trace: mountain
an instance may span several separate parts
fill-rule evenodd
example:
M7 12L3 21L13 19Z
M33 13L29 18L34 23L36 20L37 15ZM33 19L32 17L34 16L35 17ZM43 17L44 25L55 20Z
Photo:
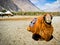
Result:
M49 9L46 9L43 11L48 12L60 12L60 6L58 7L57 7Z
M13 4L15 3L11 0L0 0L0 6L1 6L6 9L12 11L18 11L19 9L16 4Z
M29 0L0 0L0 6L8 10L13 11L42 11L37 7Z
M2 11L4 9L1 5L0 7L0 11Z

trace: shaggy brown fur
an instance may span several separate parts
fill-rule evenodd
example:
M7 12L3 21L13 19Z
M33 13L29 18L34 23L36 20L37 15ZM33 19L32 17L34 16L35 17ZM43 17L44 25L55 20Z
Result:
M36 41L36 38L35 37L38 37L37 40L39 40L39 38L41 38L47 41L51 40L53 36L52 36L52 33L53 33L53 28L51 24L50 25L46 23L44 19L46 19L44 18L46 15L44 15L37 18L37 20L36 23L33 25L33 27L30 27L29 25L27 29L29 31L33 33L33 39L35 38ZM37 35L34 35L34 34L37 34ZM52 17L52 16L51 16ZM38 36L37 36L38 35ZM39 36L40 35L40 36Z

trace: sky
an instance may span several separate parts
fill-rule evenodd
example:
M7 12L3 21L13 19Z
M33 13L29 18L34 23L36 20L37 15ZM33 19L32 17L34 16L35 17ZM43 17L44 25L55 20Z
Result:
M60 0L31 0L31 2L39 8L40 8L40 10L48 11L52 12L56 12L54 11L59 12L60 12Z

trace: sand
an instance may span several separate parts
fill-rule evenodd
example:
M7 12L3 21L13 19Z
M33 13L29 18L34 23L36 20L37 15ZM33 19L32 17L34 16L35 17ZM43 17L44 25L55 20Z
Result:
M28 26L31 20L17 20L17 21L14 20L14 21L13 20L10 21L8 20L8 21L5 20L5 21L3 20L3 21L0 21L0 45L60 45L60 42L59 41L60 41L60 17L56 16L56 17L53 17L52 24L54 28L54 33L53 34L54 37L56 37L51 40L51 41L46 42L46 41L41 41L40 39L39 41L36 41L32 39L32 33L26 30L27 27ZM55 39L55 38L57 38ZM56 39L58 39L56 40Z

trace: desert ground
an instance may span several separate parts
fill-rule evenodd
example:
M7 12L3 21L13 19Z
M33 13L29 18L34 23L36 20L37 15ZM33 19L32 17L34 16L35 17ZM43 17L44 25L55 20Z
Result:
M36 41L32 39L32 33L26 30L26 29L29 24L31 20L32 19L28 20L6 20L8 21L4 20L0 20L0 45L60 45L60 16L54 16L52 22L53 28L54 26L54 30L53 34L54 38L50 41L47 41L49 42L42 40L44 41L38 40L40 41ZM1 16L0 19L2 19ZM33 16L32 18L34 18ZM6 17L5 16L5 18L6 18ZM4 18L3 17L3 19L4 19Z

